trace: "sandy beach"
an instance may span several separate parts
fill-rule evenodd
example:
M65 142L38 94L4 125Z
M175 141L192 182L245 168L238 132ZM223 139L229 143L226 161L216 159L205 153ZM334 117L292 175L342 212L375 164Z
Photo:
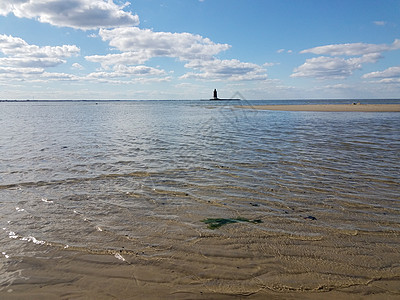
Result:
M244 106L237 106L244 108L249 108L261 110L290 111L310 111L333 112L400 112L400 104L360 104L321 104L299 105L266 105Z

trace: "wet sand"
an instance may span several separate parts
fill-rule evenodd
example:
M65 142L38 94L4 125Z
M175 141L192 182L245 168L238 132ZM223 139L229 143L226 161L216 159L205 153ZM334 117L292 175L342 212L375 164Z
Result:
M265 110L288 111L310 111L333 112L400 112L400 104L356 104L321 104L299 105L266 105L244 106L237 106L237 107L257 109L260 110Z
M187 229L183 230L172 244L166 241L166 247L149 246L138 253L134 245L123 250L90 251L74 248L70 250L42 245L42 252L46 254L46 258L41 256L21 258L18 264L13 267L16 271L23 269L22 276L0 292L1 299L185 299L362 299L399 299L397 259L399 254L393 245L396 234L350 232L344 231L329 235L314 237L276 233L267 234L256 225L240 224L235 224L216 231L209 231L196 228L202 233L188 245L182 238L193 235L193 230ZM381 256L372 255L371 251L377 251ZM382 258L389 264L382 267ZM305 220L304 225L310 222Z

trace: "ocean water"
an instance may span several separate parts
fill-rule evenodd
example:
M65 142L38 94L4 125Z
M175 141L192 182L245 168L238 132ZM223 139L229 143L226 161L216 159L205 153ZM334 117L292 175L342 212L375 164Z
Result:
M241 297L256 298L290 296L321 296L344 297L368 295L395 299L400 293L400 113L366 113L286 112L243 109L234 105L272 103L267 102L154 101L106 102L46 102L0 103L0 299L16 299L34 297L76 299L208 298ZM210 218L258 220L254 222L242 221L211 229L203 221Z

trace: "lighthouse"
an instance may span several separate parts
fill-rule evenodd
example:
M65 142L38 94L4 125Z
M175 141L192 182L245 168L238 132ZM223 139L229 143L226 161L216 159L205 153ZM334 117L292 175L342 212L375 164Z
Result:
M218 90L214 89L213 94L213 98L214 100L218 100L217 91Z
M208 100L212 100L210 101L215 100L221 101L226 100L231 100L240 101L240 99L226 98L228 99L224 98L218 98L217 90L215 88L213 92L213 97Z

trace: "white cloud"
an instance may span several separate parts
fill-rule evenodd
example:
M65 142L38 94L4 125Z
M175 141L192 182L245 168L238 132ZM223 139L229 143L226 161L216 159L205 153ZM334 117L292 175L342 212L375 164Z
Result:
M81 79L81 78L72 74L62 73L49 72L45 72L40 76L39 81L46 81L50 80L61 81L77 81Z
M325 79L329 78L336 79L342 79L351 75L356 70L361 69L364 63L374 63L380 58L380 54L371 53L360 57L346 59L339 57L329 57L323 56L315 58L307 59L304 64L294 69L294 73L290 77L315 77L321 79Z
M154 77L167 78L166 71L142 65L154 57L166 57L173 58L186 63L185 67L195 70L181 78L202 78L240 80L263 80L267 78L265 67L250 63L241 62L237 60L217 60L217 55L231 48L228 44L217 43L199 35L188 33L156 32L152 30L135 27L139 22L138 16L124 10L129 3L119 6L120 0L2 0L0 7L0 15L7 15L11 13L20 18L28 18L33 19L56 26L63 26L86 30L91 29L99 29L98 35L92 34L88 37L99 37L121 53L114 53L86 56L86 60L102 64L102 69L97 72L93 72L83 79L102 79L107 80L145 77L150 78ZM0 35L0 53L4 53L5 57L0 57L0 67L19 68L36 68L41 69L41 75L45 74L44 69L66 63L68 57L79 54L79 48L73 45L39 47L35 45L30 45L22 39L4 35ZM84 69L79 63L73 63L72 69ZM51 78L71 79L62 74Z
M72 74L62 73L45 72L44 69L36 68L20 68L4 67L0 67L0 81L14 82L18 81L41 82L46 83L50 81L77 81L81 78Z
M0 66L0 74L6 74L14 76L25 75L38 75L43 73L44 71L44 69L36 68L22 68L8 67L4 67Z
M55 67L61 64L66 62L67 61L61 59L55 58L45 58L25 57L27 58L19 57L15 57L11 58L0 58L0 66L11 66L25 68L42 68Z
M241 80L262 80L266 79L265 69L255 64L241 62L237 60L220 60L216 58L219 53L229 49L231 45L214 43L210 39L197 35L186 33L155 32L148 29L140 29L136 27L129 27L110 30L100 29L99 34L104 41L108 41L110 45L123 53L100 55L96 55L84 57L89 61L100 63L104 69L108 69L112 66L120 66L139 65L144 63L154 57L170 57L179 59L181 61L186 61L185 67L199 71L199 73L191 72L182 76L181 79L191 78L202 79L208 78L213 80L218 79Z
M341 55L348 56L354 56L370 54L375 53L380 53L386 51L395 50L400 49L400 39L396 39L391 45L385 44L374 44L358 43L338 44L322 46L304 50L299 53L311 53L320 55L343 56Z
M0 53L4 53L4 57L0 57L0 73L2 74L1 79L14 78L18 80L25 80L30 77L36 80L40 77L43 77L45 68L55 67L66 62L66 58L80 54L80 49L74 45L52 46L38 47L40 46L27 44L23 39L6 35L0 35ZM3 74L6 70L8 74Z
M94 55L85 57L88 61L100 63L104 69L114 65L137 65L142 64L154 57L174 57L180 60L203 59L210 60L215 55L231 47L226 44L217 44L206 38L188 33L155 32L148 29L140 29L136 27L129 27L110 30L100 29L99 34L104 41L108 41L110 45L121 51L121 53L102 55Z
M291 54L293 51L292 50L280 49L275 52L280 53L281 53L285 52L289 54Z
M378 83L391 84L400 84L400 78L384 78L380 80L379 79Z
M65 80L69 81L73 80L77 80L80 78L70 74L60 73L54 73L46 72L41 68L26 68L4 67L0 66L0 81L10 81L14 82L19 81L42 82L47 82L53 80L59 81L61 80Z
M139 53L135 52L122 52L124 53L112 54L102 55L98 55L86 56L85 59L92 62L100 63L106 70L109 66L122 64L127 65L132 65L143 64L152 57L143 52Z
M215 59L213 60L193 60L186 64L185 63L185 67L200 71L199 73L195 73L191 72L186 74L181 77L183 79L191 78L200 79L219 80L226 79L234 81L249 80L267 80L266 70L258 65L251 63L241 62L235 59L229 60L221 60Z
M126 77L130 77L133 75L138 76L161 76L166 74L164 70L160 70L155 68L141 65L142 66L133 66L117 65L113 67L113 72L96 72L92 73L87 76L89 78L109 78Z
M0 54L4 54L4 57L0 57L0 80L12 78L19 80L28 80L37 82L49 80L86 80L117 83L125 83L133 77L135 79L142 78L141 82L147 82L151 80L165 81L170 79L164 70L162 70L142 65L130 66L147 60L150 57L144 52L144 57L140 57L139 53L127 52L115 55L110 54L106 56L107 63L104 64L107 68L101 72L94 72L84 77L80 77L70 74L45 72L45 68L55 67L66 62L68 58L79 54L80 49L74 45L52 46L41 47L29 44L21 38L4 35L0 35ZM103 62L104 56L93 56L87 60ZM81 65L77 63L72 63L72 69L84 69ZM114 80L121 78L125 80ZM147 77L146 81L142 77Z
M279 63L267 62L262 65L265 67L269 67L281 64Z
M0 14L5 16L12 12L16 17L23 18L36 19L43 23L48 23L55 26L69 27L86 30L88 29L109 28L124 26L134 26L139 24L139 17L123 10L129 4L128 2L124 5L120 6L114 3L113 0L68 0L1 0L0 9Z
M72 66L73 69L82 70L84 69L84 67L78 63L73 63Z
M335 90L346 90L352 88L352 86L347 84L334 84L332 85L316 86L312 89L315 90L322 90L322 91L330 89Z
M108 42L112 46L123 52L128 52L132 56L137 55L139 61L147 60L153 57L175 57L181 60L200 59L210 59L215 55L230 48L229 44L217 44L206 38L188 33L155 32L148 29L140 29L136 27L128 27L124 28L118 28L111 30L100 29L99 34L103 40Z
M395 66L397 67L390 67L383 71L378 71L365 74L361 77L368 79L380 79L376 81L368 81L369 83L373 82L377 83L390 84L396 84L396 85L400 83L400 66Z
M387 23L388 22L382 21L374 21L373 23L378 26L385 26Z
M0 35L0 50L3 54L17 58L35 58L39 59L50 58L57 58L59 59L73 56L79 54L80 50L77 46L73 45L53 46L55 47L50 46L40 47L36 45L31 45L25 42L23 39L6 35Z
M395 66L397 67L391 67L383 71L378 71L365 74L361 77L366 78L400 78L400 66Z
M164 70L157 69L155 68L142 65L138 66L133 66L117 65L113 68L116 73L128 75L157 75L157 76L166 74Z
M342 58L336 57L327 57L323 56L321 57L307 59L304 64L294 69L294 71L291 77L316 77L321 79L332 78L343 78L351 75L354 70L361 68L361 65Z
M116 74L112 73L103 72L99 72L97 73L93 73L88 76L82 79L87 80L97 83L102 83L119 85L140 84L145 84L153 82L166 82L171 80L171 77L167 76L163 77L140 77L126 78L116 79L120 76L116 76Z
M326 56L321 56L314 58L307 59L304 64L294 69L293 73L290 77L312 77L320 79L342 79L352 75L355 70L360 70L365 63L375 63L382 57L381 53L385 51L397 50L400 49L400 40L396 39L392 44L369 44L361 43L345 44L327 45L304 50L299 53L311 53L321 55L329 55L332 57ZM340 56L349 56L349 58L344 58Z

